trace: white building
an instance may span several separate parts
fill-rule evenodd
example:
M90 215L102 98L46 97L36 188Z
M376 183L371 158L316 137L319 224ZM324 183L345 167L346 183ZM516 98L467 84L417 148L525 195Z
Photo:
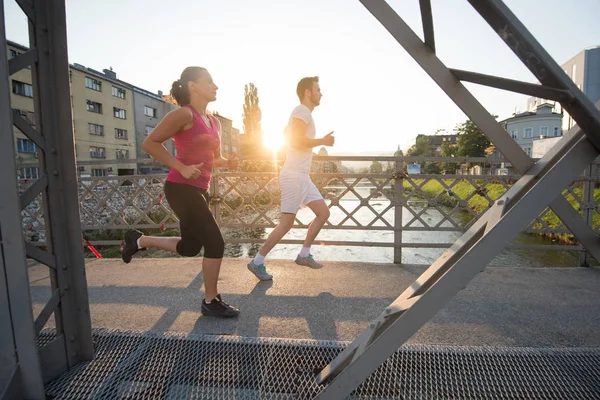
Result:
M532 153L531 157L535 159L539 159L543 157L552 147L558 143L562 137L552 137L548 138L544 138L533 140Z
M515 114L511 117L500 122L504 128L529 156L532 157L533 141L542 138L563 136L561 127L562 115L553 111L554 105L545 103L538 106L535 112L528 111L520 114Z
M596 46L595 48L585 49L560 66L564 71L573 81L580 90L595 104L600 100L600 46ZM527 103L528 111L534 111L541 104L548 103L554 105L554 112L559 113L563 113L562 107L560 103L534 97L530 97ZM575 122L565 110L562 125L562 129L565 133L574 126Z

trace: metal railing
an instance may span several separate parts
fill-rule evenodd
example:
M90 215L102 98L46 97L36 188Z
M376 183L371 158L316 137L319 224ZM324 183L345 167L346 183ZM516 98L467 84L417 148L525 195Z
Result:
M331 211L331 216L323 228L327 230L393 232L393 236L372 235L366 241L364 236L356 240L318 240L321 245L394 247L394 261L401 260L401 248L448 248L452 243L434 241L405 241L402 234L409 232L464 232L519 178L519 174L495 175L501 166L500 161L481 158L401 157L354 157L331 156L314 158L312 179L323 195ZM79 177L80 212L83 231L110 231L128 229L169 229L178 227L178 221L163 194L165 175ZM211 205L218 224L227 231L237 231L237 235L224 235L228 243L262 243L265 235L243 235L250 230L275 228L278 220L280 195L278 181L279 163L272 163L269 170L261 172L214 172L211 190ZM594 188L598 182L595 165L592 170L574 181L563 193L590 225L598 232L598 196L594 196ZM32 242L43 244L45 237L41 197L27 206L22 213L25 233ZM567 237L570 233L552 211L546 209L524 232ZM579 243L564 241L553 244L535 245L527 244L513 245L512 248L583 251ZM479 175L459 174L407 174L407 165L417 163L429 170L456 168L465 173L478 171ZM294 227L304 229L308 227L312 213L298 213ZM120 245L120 239L92 240L95 245ZM21 179L20 183L22 192L34 182ZM364 164L349 171L345 164L349 162ZM300 244L301 240L283 240L284 244Z

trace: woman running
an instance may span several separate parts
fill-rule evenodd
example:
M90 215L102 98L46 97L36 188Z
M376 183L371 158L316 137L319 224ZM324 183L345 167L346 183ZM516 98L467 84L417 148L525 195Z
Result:
M207 114L206 110L208 103L216 100L217 87L208 71L200 67L188 67L181 73L181 78L172 84L171 94L181 107L167 114L143 142L143 149L156 160L170 168L164 187L165 196L170 206L180 221L181 237L160 237L146 236L136 230L130 230L125 234L122 258L125 263L129 263L135 253L144 248L156 248L166 250L187 257L195 257L204 247L204 256L202 264L205 292L205 296L202 302L201 311L204 316L231 317L239 316L239 310L224 302L217 290L217 282L224 252L224 241L218 226L210 211L208 191L213 166L218 167L237 168L240 162L234 154L228 161L220 155L220 124L214 116ZM177 153L176 157L172 156L162 144L172 137L174 138Z

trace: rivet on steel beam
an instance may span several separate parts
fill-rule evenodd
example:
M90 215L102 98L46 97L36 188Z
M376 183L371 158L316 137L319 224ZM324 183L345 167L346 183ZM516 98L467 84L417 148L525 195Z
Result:
M57 150L58 149L54 148L52 149L51 150L52 155L53 154L57 154Z
M69 339L71 342L74 342L76 339L75 335L71 335Z
M54 176L58 176L59 174L57 170L54 170L53 173Z
M68 266L67 264L63 264L61 268L64 270L65 270L69 267Z

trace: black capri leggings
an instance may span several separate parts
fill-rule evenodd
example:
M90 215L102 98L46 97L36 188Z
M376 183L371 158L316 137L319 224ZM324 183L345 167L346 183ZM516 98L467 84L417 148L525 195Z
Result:
M190 185L166 181L164 188L165 196L169 205L179 219L180 223L181 239L178 243L176 248L179 255L187 257L195 257L200 251L204 246L204 257L209 258L218 259L223 258L224 252L224 241L219 228L209 208L209 196L206 190Z

